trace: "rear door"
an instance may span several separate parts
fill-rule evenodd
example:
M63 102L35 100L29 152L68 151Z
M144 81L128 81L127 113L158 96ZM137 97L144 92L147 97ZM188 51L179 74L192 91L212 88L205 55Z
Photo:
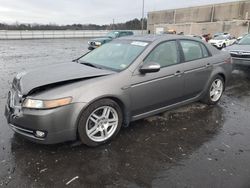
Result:
M182 50L184 61L183 66L184 72L183 76L185 81L184 82L184 98L187 99L192 98L196 96L203 91L204 88L209 78L212 71L212 57L204 44L200 42L191 40L180 40L179 42Z

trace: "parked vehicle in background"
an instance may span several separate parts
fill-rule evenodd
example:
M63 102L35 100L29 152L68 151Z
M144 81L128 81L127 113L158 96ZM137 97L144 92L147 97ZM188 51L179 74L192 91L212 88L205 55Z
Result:
M214 34L213 37L214 38L222 35L226 35L229 36L230 34L226 32L218 32Z
M165 32L162 33L164 34L176 34L176 30L170 29Z
M198 35L194 35L190 34L192 35L187 35L185 36L193 37L197 38L203 41L205 41L207 40L203 37Z
M135 34L131 31L113 31L109 32L105 37L103 37L92 39L89 41L88 42L88 46L89 44L88 49L91 50L92 50L102 45L111 41L116 38L127 36L129 36Z
M218 50L200 40L189 37L174 35L148 35L146 36L133 36L116 39L90 52L73 62L48 66L31 71L18 74L14 79L8 97L5 113L8 123L14 131L30 140L42 143L49 144L79 139L88 146L95 146L105 143L116 136L122 125L128 126L130 122L150 116L196 101L202 101L207 104L214 105L220 100L232 70L231 58L228 52Z
M215 38L208 41L209 43L219 49L221 49L231 45L235 43L236 39L233 37L229 35L220 35L216 37Z
M246 67L250 67L250 34L248 34L235 44L224 49L227 51L229 51L232 57L233 61L234 67L238 67L242 66Z
M212 37L211 36L211 34L203 34L202 37L204 37L207 43Z

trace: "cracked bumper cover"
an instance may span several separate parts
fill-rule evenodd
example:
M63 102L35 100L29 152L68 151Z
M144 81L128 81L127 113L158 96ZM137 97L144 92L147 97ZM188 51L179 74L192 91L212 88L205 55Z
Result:
M86 103L73 103L68 105L52 109L44 110L27 109L23 109L17 110L12 108L7 105L5 107L5 114L8 123L10 127L18 134L30 140L38 143L47 144L54 144L78 139L77 138L77 124L79 115L84 107ZM46 136L43 138L39 138L34 135L37 130L45 132Z

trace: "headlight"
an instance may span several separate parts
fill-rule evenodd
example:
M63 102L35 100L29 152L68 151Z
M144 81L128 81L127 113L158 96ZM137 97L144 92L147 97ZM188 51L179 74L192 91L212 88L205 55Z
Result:
M95 42L95 45L99 46L103 43L100 42Z
M23 103L22 107L26 108L39 109L49 109L58 107L66 105L71 103L72 101L72 97L65 97L67 98L63 98L54 100L45 100L29 99L25 99Z

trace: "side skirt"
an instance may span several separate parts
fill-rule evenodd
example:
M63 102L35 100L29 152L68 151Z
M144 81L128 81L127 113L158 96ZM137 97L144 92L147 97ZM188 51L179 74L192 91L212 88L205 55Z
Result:
M195 97L194 98L188 99L184 101L177 103L164 107L157 109L147 112L133 116L132 115L131 121L134 121L148 117L164 112L171 109L183 106L187 104L189 104L193 102L199 101L201 99L201 95Z

